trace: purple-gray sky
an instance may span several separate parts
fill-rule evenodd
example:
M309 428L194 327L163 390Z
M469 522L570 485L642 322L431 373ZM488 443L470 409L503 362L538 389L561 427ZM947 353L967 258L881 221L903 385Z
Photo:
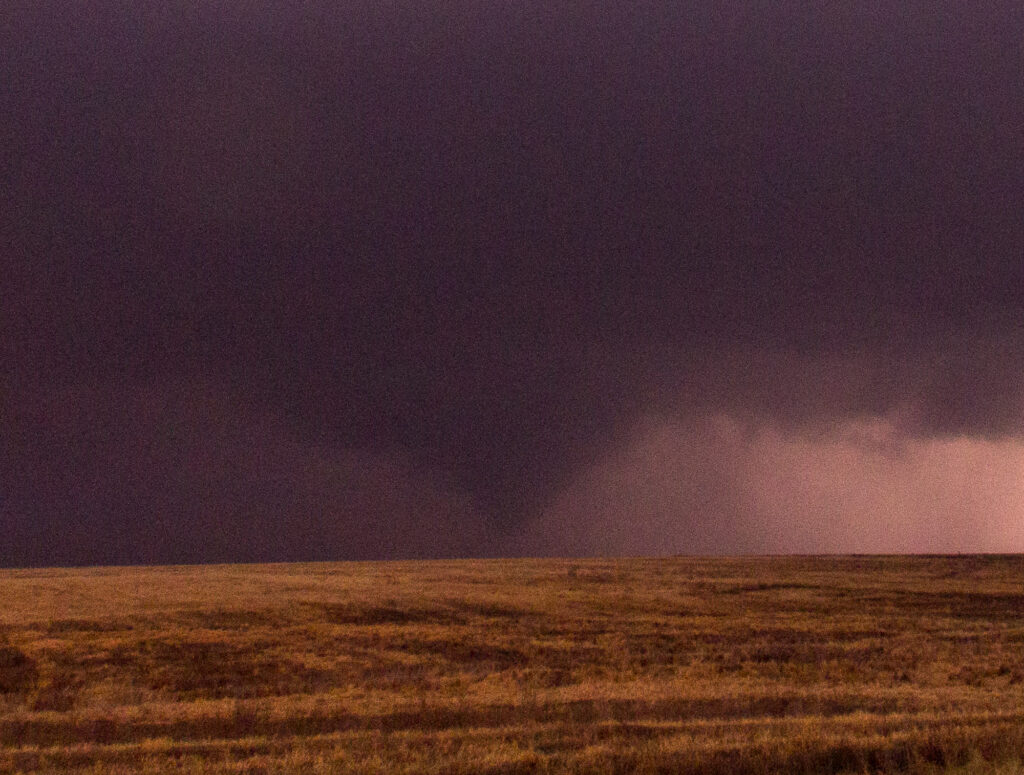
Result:
M0 565L371 558L459 555L802 551L1024 551L1024 7L1018 2L628 2L300 2L241 4L217 0L36 2L13 0L0 22Z

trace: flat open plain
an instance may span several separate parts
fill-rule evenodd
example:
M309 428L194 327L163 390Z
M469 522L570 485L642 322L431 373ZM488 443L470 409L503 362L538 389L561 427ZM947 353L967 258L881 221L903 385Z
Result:
M0 571L0 772L395 773L670 773L1020 772L1024 748L1024 557L880 557L731 558L727 559L506 560Z

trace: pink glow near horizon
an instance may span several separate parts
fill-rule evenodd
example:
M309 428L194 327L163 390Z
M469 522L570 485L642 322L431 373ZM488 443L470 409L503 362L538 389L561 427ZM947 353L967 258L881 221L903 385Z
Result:
M570 485L530 527L526 538L527 551L561 554L613 554L843 552L891 553L1024 552L1024 441L971 438L903 438L890 420L847 421L813 433L765 428L750 432L728 417L714 417L692 423L650 420L639 427L628 442Z

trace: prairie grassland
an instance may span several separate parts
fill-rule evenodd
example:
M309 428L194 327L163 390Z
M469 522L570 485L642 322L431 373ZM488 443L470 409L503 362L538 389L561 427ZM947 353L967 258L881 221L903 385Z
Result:
M1024 772L1024 557L992 556L462 561L0 571L0 772L397 773L654 773Z

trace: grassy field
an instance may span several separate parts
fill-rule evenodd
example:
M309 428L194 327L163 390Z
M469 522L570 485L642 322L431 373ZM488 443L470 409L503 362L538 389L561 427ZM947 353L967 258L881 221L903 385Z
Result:
M519 560L0 571L0 772L399 773L650 773L1024 772L1024 557L996 556L594 560Z

